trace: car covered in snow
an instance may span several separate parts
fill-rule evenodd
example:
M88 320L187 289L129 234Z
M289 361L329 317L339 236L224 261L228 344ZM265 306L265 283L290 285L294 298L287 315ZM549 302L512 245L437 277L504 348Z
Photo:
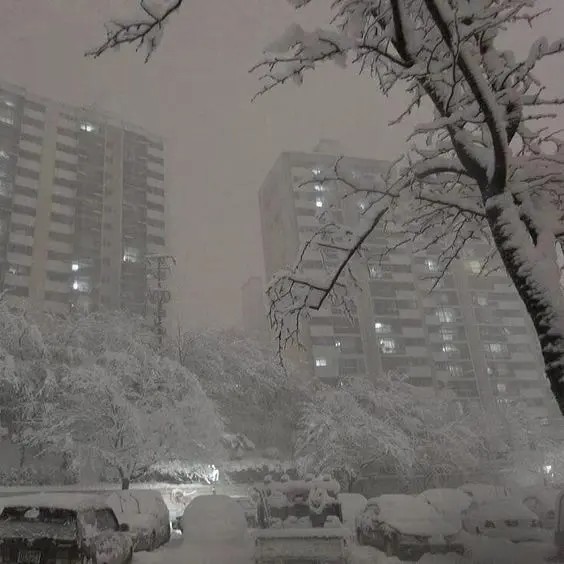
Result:
M156 490L148 490L136 489L132 490L113 491L106 498L106 502L113 510L120 524L127 524L132 538L135 551L151 551L168 542L171 535L171 522L168 508L160 492Z
M537 516L520 501L512 497L506 497L471 507L463 516L463 527L467 532L494 538L500 538L514 542L550 542L550 534L541 528L541 523Z
M478 505L490 502L495 499L503 499L511 496L511 493L509 489L503 486L487 484L473 483L468 483L457 488L468 495L472 498L472 505Z
M418 561L425 553L444 554L453 552L462 554L464 549L457 536L460 530L456 523L449 522L421 497L402 494L386 494L378 497L369 499L365 510L356 520L356 533L359 544L372 546L385 552L387 556L395 556L401 559Z
M182 518L182 540L181 551L186 554L186 562L193 564L207 563L220 564L249 564L253 559L253 544L247 526L247 522L244 511L241 507L233 498L223 495L203 495L195 498L187 507Z
M446 519L452 522L456 522L460 529L462 527L461 516L470 506L472 502L472 498L467 494L461 490L449 488L435 488L426 490L418 496L428 503L440 514Z
M550 529L554 529L556 522L556 507L559 494L562 490L552 487L528 487L519 491L523 504L536 514L540 521L543 528Z
M98 564L124 564L132 562L133 552L132 542L126 525L120 525L113 511L99 496L69 493L23 495L6 499L0 515L0 562L30 564L62 563L67 564L87 562Z

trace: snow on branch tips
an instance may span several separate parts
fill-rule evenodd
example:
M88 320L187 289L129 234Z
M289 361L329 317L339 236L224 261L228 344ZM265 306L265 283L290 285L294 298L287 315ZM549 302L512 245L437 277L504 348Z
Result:
M118 49L122 45L127 44L136 45L136 50L145 49L146 53L145 62L147 62L158 47L163 35L164 27L173 15L178 12L185 0L139 0L139 14L129 19L116 19L106 23L106 39L102 44L86 53L87 56L98 57L111 49Z

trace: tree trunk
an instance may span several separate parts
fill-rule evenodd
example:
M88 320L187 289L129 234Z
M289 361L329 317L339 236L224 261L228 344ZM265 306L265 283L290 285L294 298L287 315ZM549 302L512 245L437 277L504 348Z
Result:
M498 205L486 205L487 219L491 229L495 243L507 272L514 284L531 318L538 337L545 366L545 371L554 397L562 414L564 415L564 336L564 307L562 290L559 285L551 291L549 278L551 273L538 269L538 264L530 264L523 259L525 249L521 247L523 240L534 251L534 244L525 225L519 217L517 206L509 211ZM510 233L518 233L519 241L512 240ZM558 270L556 263L553 269Z
M130 484L130 479L127 477L122 477L121 482L121 489L124 490L129 490Z
M20 443L19 448L19 468L21 469L23 468L25 464L26 452L26 447Z

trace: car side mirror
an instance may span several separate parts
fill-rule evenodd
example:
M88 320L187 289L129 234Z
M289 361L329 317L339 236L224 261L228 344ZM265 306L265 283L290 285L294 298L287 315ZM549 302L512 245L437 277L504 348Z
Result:
M127 523L123 523L119 525L119 531L122 532L129 532L130 530L130 528L128 524Z

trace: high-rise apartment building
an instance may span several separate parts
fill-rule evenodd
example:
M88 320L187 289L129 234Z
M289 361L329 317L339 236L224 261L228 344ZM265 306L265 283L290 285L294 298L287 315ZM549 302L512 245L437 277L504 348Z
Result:
M0 285L8 296L29 298L35 305L57 312L65 312L77 308L88 310L97 307L124 308L137 313L145 312L147 288L145 256L162 253L165 244L163 143L161 139L141 129L93 109L72 107L33 95L23 89L0 82Z
M336 384L351 376L368 372L376 377L384 371L396 371L407 375L412 384L423 386L448 387L454 392L461 406L477 401L485 406L507 399L520 399L539 417L546 417L555 406L548 389L536 337L523 305L507 276L501 271L485 276L480 274L483 259L489 251L483 244L467 249L465 256L454 263L431 292L432 277L437 274L439 250L430 248L426 254L414 254L408 246L401 246L390 252L383 252L396 242L398 235L378 229L367 239L365 257L358 267L357 279L361 290L355 293L352 315L346 316L340 309L327 306L323 311L313 312L310 319L302 324L302 341L306 350L301 359L308 365L315 376ZM266 277L270 278L276 271L295 262L298 249L320 226L319 212L326 210L335 221L354 226L366 202L351 194L343 200L343 187L322 179L330 175L337 159L335 155L314 152L310 153L282 153L259 190ZM363 182L381 183L385 163L366 159L347 158L339 161L339 167ZM306 255L303 262L304 274L315 277L338 259L335 251L315 250Z

